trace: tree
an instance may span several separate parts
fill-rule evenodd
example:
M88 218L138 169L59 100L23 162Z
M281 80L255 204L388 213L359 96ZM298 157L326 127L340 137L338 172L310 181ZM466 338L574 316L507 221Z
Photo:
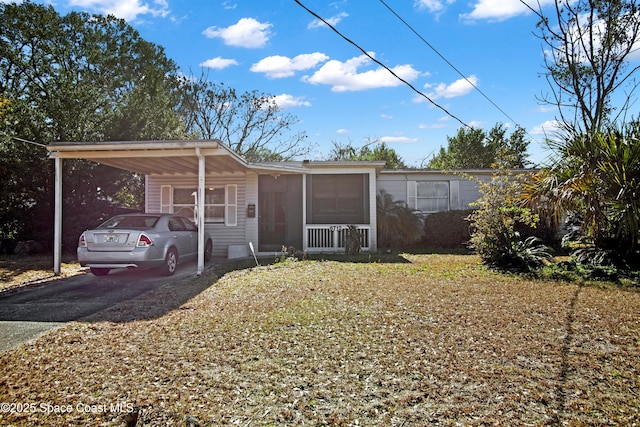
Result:
M175 112L177 66L165 56L162 48L146 41L122 19L73 12L62 17L51 7L42 6L27 1L20 4L10 3L0 4L0 92L5 100L0 127L0 168L3 204L0 210L0 234L46 241L50 239L53 217L53 164L42 147L23 141L36 141L39 145L62 141L91 141L157 139L173 139L183 137L179 116ZM75 241L77 228L95 224L113 201L127 202L133 207L142 207L142 186L140 177L134 174L89 162L66 160L64 168L64 204L66 212L84 212L87 216L82 221L65 214L64 232Z
M250 161L288 160L309 154L313 147L305 143L307 137L304 132L291 133L292 129L299 121L295 116L283 113L273 96L255 91L239 93L233 88L211 82L204 75L197 79L192 76L183 78L180 82L181 96L179 111L184 121L186 132L196 138L219 139L229 144L230 148Z
M545 216L548 222L557 222L567 215L576 218L579 224L578 232L564 236L580 243L582 252L589 255L581 258L589 262L606 260L618 264L638 263L638 250L640 206L639 194L640 126L634 118L625 124L630 108L636 100L635 94L638 84L634 77L640 66L631 66L630 62L640 39L640 7L636 1L565 1L555 0L553 15L545 16L540 8L534 11L540 18L538 25L539 34L544 43L546 75L552 94L541 97L542 102L557 106L561 121L561 133L549 144L555 155L549 167L541 170L527 186L526 196L530 204Z
M526 131L518 126L507 138L505 125L497 124L487 133L481 129L461 127L455 137L447 137L448 143L447 148L441 147L439 153L429 161L428 168L435 169L462 169L489 168L497 166L508 168L525 168L528 164L526 151L529 143L525 138Z
M345 144L341 144L334 141L332 149L327 160L339 161L339 160L362 161L385 161L385 169L406 169L407 167L402 159L394 149L390 148L383 142L381 142L377 139L369 139L369 142L358 149L354 147L351 142Z
M629 68L630 56L637 50L636 43L640 41L640 7L636 0L576 0L555 0L553 14L545 15L541 7L537 9L531 8L540 18L538 25L539 36L544 44L544 63L551 93L540 97L540 101L557 107L564 126L573 134L596 132L624 117L633 103L635 91L639 83L632 77L640 68L639 64ZM614 95L623 91L621 106L614 105Z

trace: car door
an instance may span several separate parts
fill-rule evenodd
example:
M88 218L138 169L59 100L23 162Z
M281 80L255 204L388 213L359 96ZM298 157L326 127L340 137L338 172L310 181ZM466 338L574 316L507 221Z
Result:
M198 245L198 233L196 225L187 218L183 217L179 217L183 221L186 233L188 233L188 246L186 250L188 251L190 257L197 257Z
M192 232L189 232L186 228L180 217L174 216L169 218L168 223L168 228L170 232L170 238L175 246L177 246L179 258L182 259L192 256L191 249Z

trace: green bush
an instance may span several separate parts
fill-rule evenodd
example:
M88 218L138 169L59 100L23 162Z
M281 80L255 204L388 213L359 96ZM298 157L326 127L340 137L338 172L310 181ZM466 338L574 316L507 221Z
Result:
M505 170L497 170L489 182L477 181L482 195L472 206L477 208L468 216L472 229L470 243L470 247L481 256L483 262L501 268L515 268L528 271L542 264L542 260L550 258L549 249L538 239L534 237L523 239L517 230L519 226L534 227L540 222L538 216L530 209L522 206L520 178Z
M470 238L469 223L466 218L471 214L472 210L453 210L455 211L440 212L427 215L423 221L424 236L420 244L426 248L445 248L450 249L467 248Z

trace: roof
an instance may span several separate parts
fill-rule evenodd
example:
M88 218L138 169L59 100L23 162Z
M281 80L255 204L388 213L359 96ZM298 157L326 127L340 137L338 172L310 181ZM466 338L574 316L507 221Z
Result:
M204 158L206 174L245 172L249 170L281 174L293 173L297 174L310 172L311 170L337 168L373 168L381 170L386 162L376 161L309 161L271 162L249 162L218 140L165 140L163 141L122 141L100 142L57 142L47 146L50 158L73 159L84 159L110 166L147 175L187 175L198 174L200 157Z
M453 170L437 169L386 169L381 171L382 174L401 174L405 175L420 174L434 174L432 175L445 174L447 175L454 174L483 175L494 175L499 169L485 168L483 169L457 169ZM515 173L525 173L536 172L540 169L511 169L508 171Z

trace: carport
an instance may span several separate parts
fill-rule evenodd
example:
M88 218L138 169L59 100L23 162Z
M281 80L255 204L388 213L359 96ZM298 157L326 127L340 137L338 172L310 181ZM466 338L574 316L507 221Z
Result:
M62 211L63 159L83 159L145 175L155 174L164 175L198 175L197 200L204 200L207 172L226 173L243 172L251 167L246 161L218 140L199 140L197 141L129 141L107 142L61 142L48 145L49 157L55 161L54 267L54 273L58 275L61 271L62 234ZM200 275L204 269L204 203L197 203L198 249L197 274Z

